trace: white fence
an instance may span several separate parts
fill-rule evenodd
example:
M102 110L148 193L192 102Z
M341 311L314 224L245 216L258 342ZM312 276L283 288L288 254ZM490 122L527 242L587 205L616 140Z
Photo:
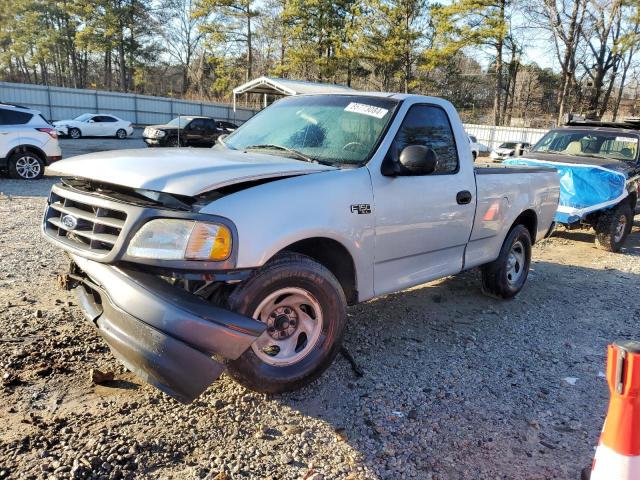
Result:
M491 148L494 148L504 142L516 142L520 143L525 142L529 143L533 145L549 130L545 129L539 129L515 127L490 126L485 125L465 124L464 126L467 133L476 137L478 142Z
M255 114L254 110L238 107L235 112L230 105L209 103L169 98L95 90L80 89L0 82L0 101L24 106L41 111L44 117L52 121L73 118L83 113L110 113L138 125L163 124L178 115L201 115L210 116L218 120L226 120L236 123L242 123Z

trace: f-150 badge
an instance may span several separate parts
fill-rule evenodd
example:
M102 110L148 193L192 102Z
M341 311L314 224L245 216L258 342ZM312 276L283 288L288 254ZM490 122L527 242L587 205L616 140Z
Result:
M363 214L371 214L371 208L370 204L354 204L356 205L351 205L351 211L352 213Z

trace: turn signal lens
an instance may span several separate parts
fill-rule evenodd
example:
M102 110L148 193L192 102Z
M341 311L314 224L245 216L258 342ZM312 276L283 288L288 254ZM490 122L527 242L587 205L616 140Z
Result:
M224 225L204 223L197 222L191 232L185 253L185 259L196 260L207 260L218 261L225 260L230 256L232 245L232 238L230 230Z

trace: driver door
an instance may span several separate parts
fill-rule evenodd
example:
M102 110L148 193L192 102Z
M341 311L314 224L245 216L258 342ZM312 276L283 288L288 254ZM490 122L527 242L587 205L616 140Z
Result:
M100 116L95 115L89 119L85 122L86 126L82 130L83 136L98 136L102 135L101 130L101 125L99 121Z
M388 177L379 172L372 172L375 202L376 224L374 275L374 288L376 296L396 291L462 271L465 248L470 236L475 213L475 181L468 143L458 149L446 111L437 105L417 104L409 109L392 143L385 162L397 162L403 149L410 145L424 145L433 150L437 157L437 166L433 173L425 175L398 174ZM460 153L469 157L461 160Z

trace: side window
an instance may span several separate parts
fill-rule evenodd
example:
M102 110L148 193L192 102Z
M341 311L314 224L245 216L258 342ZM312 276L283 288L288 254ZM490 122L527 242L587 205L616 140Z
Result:
M114 118L109 116L101 116L99 121L104 122L114 122L118 121Z
M0 109L0 125L22 125L28 123L31 119L33 114L6 109Z
M216 130L216 123L215 121L211 119L207 119L206 121L205 119L205 128L208 130Z
M459 164L455 141L449 120L444 110L436 106L416 105L409 110L394 140L394 145L396 158L406 146L419 144L426 146L434 150L438 158L438 163L434 174L449 174L457 172Z
M200 130L204 128L205 128L205 120L203 119L196 119L192 120L189 126L189 129L194 130Z

